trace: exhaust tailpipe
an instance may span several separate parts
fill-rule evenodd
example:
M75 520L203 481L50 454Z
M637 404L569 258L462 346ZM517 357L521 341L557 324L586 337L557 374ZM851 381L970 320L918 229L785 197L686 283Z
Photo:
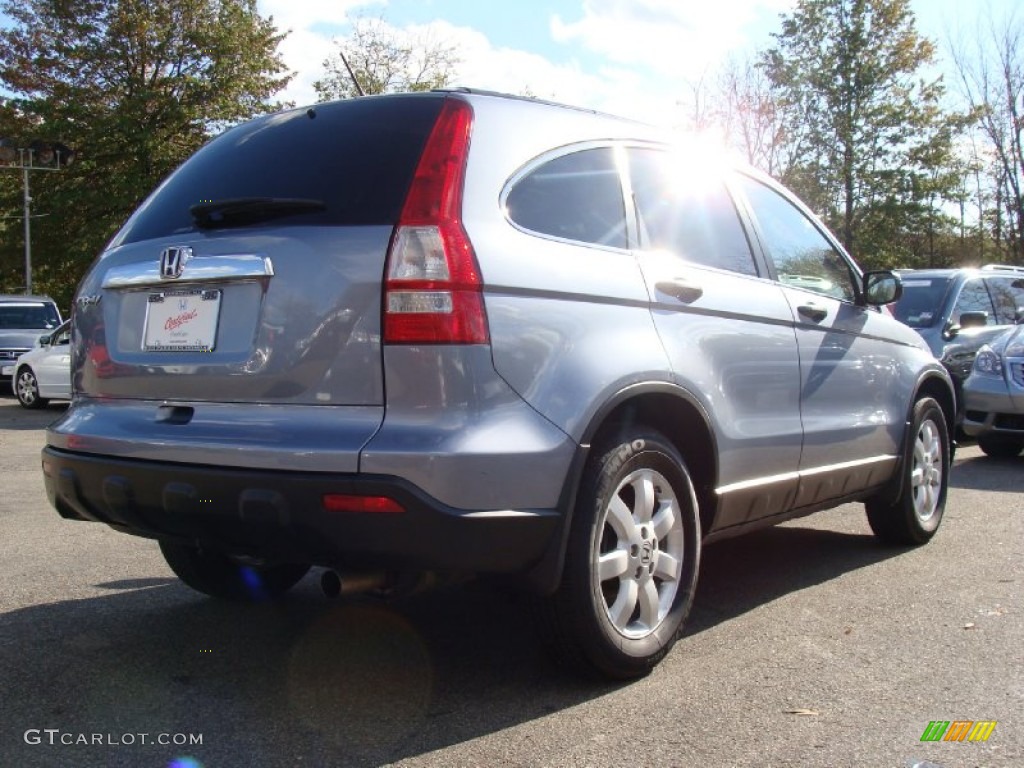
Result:
M375 591L385 591L392 585L393 581L386 572L361 572L341 574L331 568L324 571L321 577L321 588L325 596L333 598Z

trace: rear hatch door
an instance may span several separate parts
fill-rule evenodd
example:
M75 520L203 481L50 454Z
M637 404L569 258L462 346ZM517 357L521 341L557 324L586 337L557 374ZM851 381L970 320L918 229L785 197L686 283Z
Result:
M356 406L383 405L381 342L381 281L389 242L424 145L443 102L443 95L424 94L352 100L278 113L232 129L205 146L166 180L130 219L81 284L76 300L76 342L74 370L77 391L88 397L187 402Z

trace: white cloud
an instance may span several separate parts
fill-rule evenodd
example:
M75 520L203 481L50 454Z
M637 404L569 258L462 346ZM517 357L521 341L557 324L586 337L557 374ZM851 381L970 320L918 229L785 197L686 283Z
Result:
M751 29L757 22L774 21L778 13L791 7L795 0L714 0L710 2L681 2L677 0L583 0L581 18L572 22L554 14L551 20L551 31L555 40L564 43L577 43L609 60L625 65L645 67L657 76L695 80L724 60L730 52L749 47L751 43Z
M309 30L317 25L340 25L346 23L353 9L376 5L382 7L387 4L382 0L375 2L371 0L259 0L259 11L264 17L272 16L278 28L284 30L291 29L296 31Z
M330 28L341 29L351 20L353 11L371 13L377 10L372 6L385 6L385 0L259 0L259 11L265 17L270 16L280 32L289 32L279 47L287 67L296 74L291 83L278 97L284 101L291 101L298 105L314 103L317 99L313 84L323 74L323 62L334 50L331 34L323 30Z
M280 51L287 66L296 75L279 97L283 101L290 101L299 106L314 103L318 100L312 83L322 76L323 63L334 50L331 38L303 29L292 31L280 45Z
M449 42L456 47L462 60L452 84L519 94L527 92L539 97L669 125L682 123L680 99L685 98L689 85L714 68L731 50L749 44L742 26L790 7L796 0L716 0L712 3L698 3L687 0L582 0L582 17L570 22L555 16L551 18L551 34L570 56L575 45L597 54L602 63L587 70L574 59L557 63L538 53L520 48L496 47L483 31L440 20L406 29L412 34ZM384 0L260 0L261 13L273 16L280 30L292 29L280 48L287 64L298 75L281 97L301 105L317 100L311 84L323 74L323 61L335 51L328 28L341 35L355 14L388 14Z
M429 26L435 38L449 41L457 48L461 61L452 85L463 86L521 94L528 91L539 98L563 99L577 91L587 92L601 86L600 78L584 72L572 65L556 65L541 55L518 49L494 47L484 34L474 29L455 26L443 21L436 21Z

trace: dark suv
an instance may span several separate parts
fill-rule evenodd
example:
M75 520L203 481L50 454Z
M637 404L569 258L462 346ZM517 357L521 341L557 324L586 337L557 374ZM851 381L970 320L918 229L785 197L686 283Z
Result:
M1024 268L1000 265L989 265L979 269L970 268L922 270L900 270L904 292L895 306L894 313L897 318L916 330L925 340L931 350L952 375L960 404L962 385L969 374L975 357L980 348L1015 324L1019 312L1024 306Z
M914 332L878 309L899 296L899 278L890 272L862 273L804 206L771 179L679 145L674 136L633 122L528 99L465 90L362 98L283 112L230 129L181 166L134 214L87 274L77 291L73 346L74 403L49 430L42 460L48 497L62 515L157 539L170 567L191 587L224 598L261 598L282 593L318 564L326 590L397 589L422 571L503 574L540 593L553 646L569 660L618 678L645 674L675 643L692 602L703 543L850 501L865 501L872 530L887 541L919 545L935 534L944 511L954 399L949 377Z

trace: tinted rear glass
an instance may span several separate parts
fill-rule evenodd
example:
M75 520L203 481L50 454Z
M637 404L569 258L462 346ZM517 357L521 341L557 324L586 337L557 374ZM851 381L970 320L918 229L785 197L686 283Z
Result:
M940 319L950 279L941 277L919 278L904 274L902 280L904 292L893 310L897 319L913 328L929 328Z
M506 206L509 219L527 230L568 240L605 245L620 248L626 248L625 211L618 169L610 146L579 151L557 157L543 164L518 181L507 196Z
M442 96L429 95L420 97L360 98L279 113L238 126L215 138L173 173L127 223L112 245L166 236L196 230L188 208L199 203L236 198L266 197L322 200L326 209L272 219L271 226L392 224L397 220L420 155L443 102Z

